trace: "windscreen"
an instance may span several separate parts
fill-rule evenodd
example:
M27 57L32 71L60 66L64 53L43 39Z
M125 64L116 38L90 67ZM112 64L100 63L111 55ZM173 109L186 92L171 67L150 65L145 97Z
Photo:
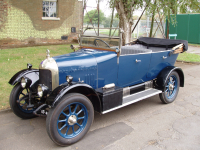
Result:
M92 47L96 47L107 48L116 49L114 48L119 47L120 40L119 35L119 29L115 28L116 29L101 29L103 28L97 29L91 28L87 28L83 30L83 35L81 35L81 45Z

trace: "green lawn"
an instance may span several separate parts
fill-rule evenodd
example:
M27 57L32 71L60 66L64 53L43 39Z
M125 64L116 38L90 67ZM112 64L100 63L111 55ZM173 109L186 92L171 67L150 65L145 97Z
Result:
M109 34L110 30L108 29L100 29L100 34L110 35ZM116 30L116 32L113 28L111 31L111 36L119 36L118 34L119 30ZM115 35L113 35L113 34L114 34Z
M200 55L188 53L186 52L182 53L180 53L177 59L177 60L191 62L200 62Z
M188 43L189 46L193 46L200 47L200 44L198 44Z
M54 56L68 53L72 51L69 44L67 45L60 45L44 46L32 47L20 48L6 49L0 50L0 99L0 110L3 109L9 108L9 96L11 91L13 87L8 82L13 75L19 71L26 68L27 63L31 63L33 66L33 68L38 68L41 61L45 59L46 57L46 49L50 49L50 57Z

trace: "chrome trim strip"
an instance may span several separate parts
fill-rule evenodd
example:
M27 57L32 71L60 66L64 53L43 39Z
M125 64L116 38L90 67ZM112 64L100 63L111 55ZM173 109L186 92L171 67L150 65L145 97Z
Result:
M106 114L107 113L115 110L126 106L131 104L142 100L152 96L156 95L160 93L162 93L162 91L158 91L156 92L144 97L141 97L130 102L123 104L119 106L106 111L102 112L102 114ZM138 94L138 93L137 92L137 94ZM131 96L132 96L132 95L131 94Z
M134 94L123 97L123 99L126 98L131 97L131 96L139 94L150 90L152 89L148 89L146 90L135 93Z
M123 97L131 95L130 94L130 87L127 87L123 88Z
M132 54L120 55L121 56L132 55L145 54L155 53L168 52L173 50L166 50L164 51L159 51L155 52L151 51L153 52L141 53Z
M139 53L131 54L119 55L122 56L132 55L145 54L151 54L153 52L148 52L146 53Z
M153 88L153 80L151 80L146 82L145 83L145 89Z
M172 49L171 50L167 50L163 51L151 52L154 53L158 53L170 51L174 51Z
M130 89L133 89L138 87L145 86L145 84L146 82L132 86L129 86ZM148 81L147 80L147 82L148 82Z

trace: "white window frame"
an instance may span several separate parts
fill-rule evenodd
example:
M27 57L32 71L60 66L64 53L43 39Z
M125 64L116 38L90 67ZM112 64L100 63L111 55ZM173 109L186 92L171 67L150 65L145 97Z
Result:
M60 18L58 17L42 17L42 20L60 20ZM42 2L46 1L51 2L56 2L56 6L58 7L58 3L57 2L59 1L55 0L43 0ZM56 7L56 16L57 15L58 15L57 11L58 12Z

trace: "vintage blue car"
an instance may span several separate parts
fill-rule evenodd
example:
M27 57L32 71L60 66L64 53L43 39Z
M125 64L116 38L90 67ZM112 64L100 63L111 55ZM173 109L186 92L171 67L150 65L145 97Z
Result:
M32 64L27 64L27 69L18 72L10 79L9 83L14 86L10 96L10 105L14 113L19 117L25 119L29 119L38 116L47 116L46 123L46 129L52 141L59 145L64 146L72 144L80 140L88 131L93 121L95 111L101 114L104 114L155 95L159 94L161 101L166 104L173 102L176 98L180 87L184 87L184 75L182 69L174 66L176 60L179 53L186 51L188 47L187 41L152 38L143 37L124 46L121 45L122 31L118 37L98 36L81 35L79 49L77 50L72 44L71 47L75 52L58 56L51 58L48 49L46 59L41 62L38 69L32 69Z

